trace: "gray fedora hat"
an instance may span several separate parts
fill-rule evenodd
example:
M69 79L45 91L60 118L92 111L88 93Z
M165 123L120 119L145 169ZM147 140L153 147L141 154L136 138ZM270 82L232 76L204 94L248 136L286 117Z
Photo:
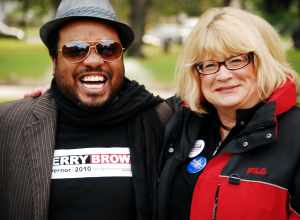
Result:
M113 26L118 32L121 41L124 48L128 48L134 39L134 33L131 27L126 24L119 21L118 20L114 10L110 4L109 0L62 0L57 10L55 18L44 24L40 29L40 36L45 45L51 50L49 41L53 33L58 31L61 26L65 23L74 20L83 18L97 20L101 21Z

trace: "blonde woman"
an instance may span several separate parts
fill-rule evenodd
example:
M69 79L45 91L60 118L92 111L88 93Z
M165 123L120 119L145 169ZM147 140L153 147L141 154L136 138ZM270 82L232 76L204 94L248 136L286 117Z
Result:
M161 161L162 168L158 197L159 219L222 220L300 220L300 111L296 104L296 74L286 61L279 37L275 30L263 19L246 11L226 7L210 9L201 16L198 23L186 41L177 69L179 74L178 96L188 105L191 110L184 108L172 118L166 131L167 139Z

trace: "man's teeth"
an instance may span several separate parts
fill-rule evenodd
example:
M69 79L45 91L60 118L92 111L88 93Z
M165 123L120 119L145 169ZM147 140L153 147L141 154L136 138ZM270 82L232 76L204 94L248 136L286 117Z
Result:
M103 82L105 81L105 77L103 76L95 75L92 75L88 76L84 76L82 79L83 82L100 82L98 81Z
M87 89L103 89L101 88L105 85L101 83L96 84L92 84L84 83L83 86Z

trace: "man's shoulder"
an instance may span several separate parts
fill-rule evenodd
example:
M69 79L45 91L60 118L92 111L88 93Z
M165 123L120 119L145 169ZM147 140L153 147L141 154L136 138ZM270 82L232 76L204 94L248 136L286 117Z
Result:
M14 110L19 109L23 109L25 111L31 108L36 99L33 98L25 98L27 99L22 99L14 101L7 102L0 105L0 115L12 113Z
M174 109L172 105L165 100L165 101L162 102L155 106L155 109L162 124L162 125L166 125L167 123L174 113Z
M0 121L7 119L11 120L16 119L22 118L31 113L35 107L45 105L44 103L52 102L48 91L45 94L39 97L35 98L26 98L14 101L1 104L0 105Z

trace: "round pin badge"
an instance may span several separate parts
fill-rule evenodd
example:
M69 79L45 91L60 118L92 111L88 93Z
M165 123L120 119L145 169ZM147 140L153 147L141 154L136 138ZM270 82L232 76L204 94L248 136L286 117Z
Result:
M187 172L191 174L193 174L199 172L205 167L207 163L207 159L206 158L202 156L199 156L195 158L187 165Z
M205 142L201 139L198 140L197 139L193 147L188 156L190 157L188 158L193 158L199 155L203 150L205 146Z

